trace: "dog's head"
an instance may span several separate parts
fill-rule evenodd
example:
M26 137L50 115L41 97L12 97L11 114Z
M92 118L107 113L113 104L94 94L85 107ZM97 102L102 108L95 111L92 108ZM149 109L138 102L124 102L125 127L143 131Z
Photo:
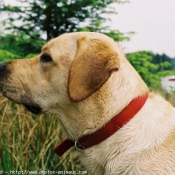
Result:
M17 103L22 104L29 110L34 113L47 112L52 112L62 106L72 103L80 102L89 98L94 94L98 92L101 87L107 82L110 76L120 68L120 55L116 50L116 44L113 40L102 34L96 33L81 32L79 33L73 33L61 35L61 36L50 41L42 47L42 50L40 54L34 58L28 59L22 59L10 61L6 63L0 63L0 89L4 96Z

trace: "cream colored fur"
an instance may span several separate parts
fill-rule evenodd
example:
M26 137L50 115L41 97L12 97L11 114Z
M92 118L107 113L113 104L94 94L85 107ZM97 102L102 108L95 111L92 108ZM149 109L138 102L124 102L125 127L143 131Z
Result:
M136 71L127 60L118 45L111 39L103 34L86 32L73 33L65 34L48 42L42 49L42 53L33 59L12 61L8 65L8 69L12 71L7 77L7 81L2 83L4 84L3 94L15 102L25 104L25 99L28 99L42 108L42 112L45 112L57 114L67 135L71 139L76 140L84 135L92 133L100 128L108 122L130 103L136 97L141 96L149 92L148 88ZM112 136L99 144L85 150L81 154L81 159L88 171L95 175L175 175L175 108L159 95L150 92L148 100L141 110L131 120ZM41 55L48 53L53 60L53 63L43 63L40 61ZM10 85L13 85L13 91L9 91ZM27 95L27 88L31 95ZM21 95L26 97L22 99Z

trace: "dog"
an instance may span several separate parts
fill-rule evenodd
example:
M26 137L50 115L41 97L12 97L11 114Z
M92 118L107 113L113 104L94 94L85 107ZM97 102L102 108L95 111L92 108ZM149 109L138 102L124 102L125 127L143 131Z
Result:
M81 152L81 160L89 172L96 175L175 175L175 108L160 95L150 92L147 86L137 72L131 65L126 58L122 50L114 40L103 34L92 32L76 32L74 33L68 33L51 40L43 46L40 54L34 58L13 60L5 63L0 63L0 89L3 95L12 101L19 104L23 104L27 109L36 114L45 113L50 113L58 115L62 126L68 138L59 145L55 150L62 154L74 144L77 149Z

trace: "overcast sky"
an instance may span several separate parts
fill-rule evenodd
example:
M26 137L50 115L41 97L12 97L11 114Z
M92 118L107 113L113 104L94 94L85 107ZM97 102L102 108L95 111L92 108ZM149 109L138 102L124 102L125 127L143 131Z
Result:
M116 9L118 13L118 15L112 18L111 26L118 29L123 32L133 31L137 33L131 38L131 41L122 43L121 44L125 49L126 52L131 52L139 50L150 50L156 53L160 54L165 53L171 57L175 57L175 0L130 0L130 3L122 5L116 5Z
M149 50L160 54L165 53L171 57L175 57L175 0L130 0L130 3L125 4L121 5L117 4L116 9L119 15L111 16L112 21L109 23L111 27L119 30L122 32L127 32L132 31L136 32L129 42L124 42L120 44L124 47L126 52L131 52L141 50ZM16 4L16 0L3 0L7 3L12 4Z

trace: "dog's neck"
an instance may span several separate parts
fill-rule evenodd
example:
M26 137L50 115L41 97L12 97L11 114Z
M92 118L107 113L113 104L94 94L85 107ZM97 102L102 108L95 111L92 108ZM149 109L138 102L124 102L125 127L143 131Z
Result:
M73 146L75 145L75 147L79 150L84 150L100 143L108 138L116 132L133 118L141 109L145 103L148 97L148 94L143 95L145 96L138 97L134 99L130 102L128 106L127 106L118 114L110 121L98 130L95 132L91 134L89 134L80 138L76 141L70 140L71 139L66 139L54 149L57 154L61 156L63 154L69 149Z

